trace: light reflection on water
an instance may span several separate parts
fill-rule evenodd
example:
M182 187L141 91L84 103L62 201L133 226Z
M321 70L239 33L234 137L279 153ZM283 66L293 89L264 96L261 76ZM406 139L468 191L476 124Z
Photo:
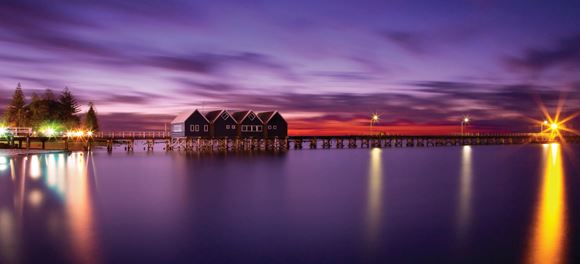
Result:
M351 263L389 260L408 263L449 262L470 263L478 261L481 255L498 256L495 262L558 262L566 259L568 225L566 221L574 203L566 203L563 151L559 145L534 146L433 148L425 149L379 149L291 151L280 156L231 154L224 156L185 155L179 152L142 154L138 153L52 154L0 159L0 185L0 263L35 263L47 257L56 263L201 263L264 262L303 263L340 262ZM539 184L529 177L536 174L541 175ZM576 176L579 172L566 168L567 173Z
M0 211L0 259L2 263L18 263L18 245L19 241L17 231L16 233L17 227L15 221L15 216L10 210L5 208L1 208Z
M68 155L63 154L33 155L29 157L10 158L10 166L13 204L6 203L7 197L3 195L0 205L0 263L20 263L25 256L18 256L20 241L19 237L24 230L33 229L39 226L46 226L53 240L58 241L65 237L69 236L69 243L73 247L67 251L71 252L71 256L63 256L63 258L76 263L98 263L94 221L90 179L86 164L86 153L72 153ZM64 205L65 217L58 217L59 211ZM46 214L39 217L29 217L29 215L37 215L38 211ZM21 159L20 166L15 166L14 159ZM62 204L62 206L54 206L54 202ZM29 226L32 222L36 226ZM15 172L20 170L21 174Z
M88 165L84 155L71 155L71 159L67 161L72 165L67 172L66 185L66 197L67 203L66 210L70 221L68 221L72 244L74 248L73 252L76 258L79 263L97 263L96 248L95 234L93 226L93 212L92 197L90 191Z
M544 170L536 211L533 227L527 259L528 263L561 263L565 262L564 255L566 245L565 242L565 235L567 227L566 216L566 206L565 183L562 159L562 153L560 145L556 144L545 145L543 150L544 158L543 166Z
M472 158L472 146L463 146L461 153L461 164L460 179L459 188L460 186L459 195L459 203L457 220L458 220L457 226L458 230L459 239L462 240L464 235L467 233L471 219L470 218L471 209L472 189L472 179L473 175Z
M368 198L367 209L368 217L367 222L368 242L374 250L377 246L377 241L381 232L381 227L384 223L381 221L383 197L382 194L383 186L382 151L380 148L373 148L370 152L370 159L368 179L368 192L367 190Z

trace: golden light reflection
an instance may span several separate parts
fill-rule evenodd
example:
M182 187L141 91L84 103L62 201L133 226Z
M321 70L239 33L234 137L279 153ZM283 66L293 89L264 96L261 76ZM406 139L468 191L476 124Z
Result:
M30 175L33 179L37 179L40 178L41 174L40 160L39 159L38 155L34 155L31 157L30 164Z
M39 190L32 190L28 195L28 200L30 204L34 207L39 207L42 203L44 199L44 197L43 193Z
M379 148L373 148L371 151L368 186L367 193L368 193L367 210L367 223L369 244L376 245L377 240L381 230L382 197L382 150Z
M5 263L18 263L17 259L18 255L17 253L18 251L18 237L16 232L17 228L13 213L9 210L4 209L0 209L0 262Z
M4 156L0 156L0 170L6 170L8 167L8 159L5 157Z
M49 154L46 159L46 166L47 164L46 171L47 183L50 187L54 187L57 183L57 178L58 170L57 170L55 157L53 154Z
M16 177L15 169L14 160L12 159L10 159L10 166L11 176L11 180L14 181Z
M66 191L66 208L67 214L70 220L69 225L71 238L73 247L73 251L79 263L94 263L98 262L96 256L96 247L93 208L90 190L89 174L86 165L85 156L80 153L72 153L67 160L67 165Z
M565 184L561 153L561 148L559 144L550 144L549 148L544 148L544 173L542 181L541 191L537 205L530 246L527 256L528 263L561 263L565 262L564 257L566 224L566 213Z
M463 146L462 151L461 171L460 180L459 201L457 219L458 234L461 239L469 227L471 211L472 187L473 168L472 167L472 151L471 146Z

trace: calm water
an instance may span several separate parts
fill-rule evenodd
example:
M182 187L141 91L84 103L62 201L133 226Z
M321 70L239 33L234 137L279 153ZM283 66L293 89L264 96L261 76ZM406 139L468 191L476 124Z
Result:
M127 154L119 150L110 155L105 152L42 155L13 158L0 157L0 263L344 263L365 262L414 263L437 262L469 263L516 262L539 263L571 262L580 258L580 148L576 146L532 145L528 146L495 146L393 149L319 150L290 151L284 154L264 154L190 155L164 152Z

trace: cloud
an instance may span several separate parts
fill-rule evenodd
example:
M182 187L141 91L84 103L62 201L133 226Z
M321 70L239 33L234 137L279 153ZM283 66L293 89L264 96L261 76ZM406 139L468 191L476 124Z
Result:
M104 45L94 43L82 40L64 32L52 31L44 31L40 32L22 33L16 36L4 38L4 41L11 42L20 45L26 45L37 50L45 50L59 51L66 54L76 54L92 56L111 57L116 57L121 56L119 52Z
M424 54L428 53L429 49L427 38L423 35L418 33L413 32L393 31L387 31L380 33L383 37L395 44L402 49L410 53L415 54Z
M0 36L0 41L16 44L21 47L26 46L40 51L55 50L88 55L114 56L119 55L105 46L82 40L69 32L80 29L89 30L99 29L99 25L78 15L69 8L41 1L12 1L10 0L2 2L2 8L0 8L0 22L3 32Z
M278 110L290 116L292 128L308 129L347 129L347 126L365 127L370 112L381 112L381 126L453 126L465 114L471 115L474 121L473 126L480 129L513 129L527 132L535 126L527 118L543 119L538 102L542 102L553 110L562 96L560 90L546 86L523 84L498 85L483 83L436 81L417 81L406 84L416 89L405 93L400 92L349 93L341 92L330 92L323 94L295 92L284 92L259 94L243 92L245 88L226 83L185 79L174 79L182 87L173 94L183 98L191 98L195 100L206 97L212 99L205 104L206 111L214 108L268 110ZM149 115L118 113L112 112L99 115L104 130L163 130L163 124L171 120L176 113ZM130 104L147 105L151 103L152 94L144 92L132 92L120 93L111 91L90 99L100 105ZM580 93L576 92L580 86L573 84L566 100L565 115L579 111ZM85 93L81 93L78 100L83 102L89 99ZM295 113L301 113L302 117L293 117Z
M580 33L575 34L575 35L559 40L557 44L552 47L546 48L534 48L525 50L522 56L518 57L508 57L504 59L508 67L517 70L521 70L533 72L537 72L556 67L568 67L576 69L580 67Z
M23 75L6 75L0 74L0 77L9 79L16 80L9 89L10 90L14 89L19 81L22 85L23 89L26 90L29 84L32 83L36 84L36 87L39 87L47 89L59 89L63 88L67 85L58 80L49 78L32 77Z
M228 75L228 71L249 69L253 69L265 72L271 72L280 77L291 80L295 80L296 76L291 69L269 55L252 52L236 52L227 54L211 53L201 53L193 55L178 55L176 54L170 55L150 56L143 59L136 59L140 64L155 67L176 71L218 76Z
M216 65L214 61L208 60L194 56L186 57L188 56L170 56L164 55L162 56L154 56L148 57L143 60L144 64L146 65L177 71L181 71L186 72L207 74L215 72Z
M475 122L471 125L477 129L529 131L537 126L529 120L544 118L539 108L539 100L554 110L559 98L558 93L553 91L547 91L540 87L519 84L498 86L493 90L463 89L469 83L456 83L422 82L419 86L426 92L430 91L430 94L375 93L365 94L345 93L313 94L289 93L267 96L261 96L238 94L224 94L218 97L214 103L216 108L222 107L239 109L250 108L257 110L264 110L275 109L285 113L309 113L314 117L294 119L291 123L296 122L312 129L324 127L325 122L343 122L346 126L357 125L356 120L368 120L369 113L376 111L383 114L381 120L382 125L424 125L431 126L438 125L455 126L463 115L469 114ZM566 115L579 111L577 106L580 101L579 95L572 95L567 102ZM470 87L481 87L481 84L474 84ZM451 87L443 92L442 87Z
M459 82L425 81L421 81L410 84L420 88L418 91L427 93L457 101L470 101L494 110L497 113L516 113L522 115L537 113L539 112L538 101L550 106L556 106L563 92L546 86L525 84L509 84L505 85ZM571 101L580 100L580 96L575 95L569 98Z
M332 80L341 81L347 81L351 82L356 81L367 81L375 79L375 77L368 73L364 72L360 72L338 71L319 71L317 72L312 72L311 75L315 77L320 77Z
M44 1L31 1L9 0L4 0L0 9L0 23L4 30L21 31L42 31L57 26L72 26L95 27L97 25L71 13L67 13L64 9L57 5Z
M201 98L210 98L214 99L223 97L224 94L229 94L238 93L242 91L241 87L219 82L205 82L184 78L175 78L171 79L178 85L181 87L176 89L176 93L181 95L186 96Z
M103 131L142 131L153 130L160 131L164 130L164 125L170 122L175 117L172 115L165 115L161 114L155 115L148 115L133 113L108 113L106 114L99 114L98 116L100 124L100 129Z
M416 55L421 55L430 54L436 51L440 51L451 46L464 45L476 39L483 34L482 30L473 26L458 26L456 27L452 27L436 28L429 31L416 31L388 30L380 31L379 35L383 38L411 54Z

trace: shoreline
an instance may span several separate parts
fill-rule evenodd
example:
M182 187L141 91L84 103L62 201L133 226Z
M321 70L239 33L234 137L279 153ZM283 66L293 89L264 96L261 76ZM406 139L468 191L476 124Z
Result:
M10 157L19 156L35 155L42 154L61 153L65 153L68 151L62 150L49 150L29 149L30 150L22 149L0 149L0 156L12 156Z

